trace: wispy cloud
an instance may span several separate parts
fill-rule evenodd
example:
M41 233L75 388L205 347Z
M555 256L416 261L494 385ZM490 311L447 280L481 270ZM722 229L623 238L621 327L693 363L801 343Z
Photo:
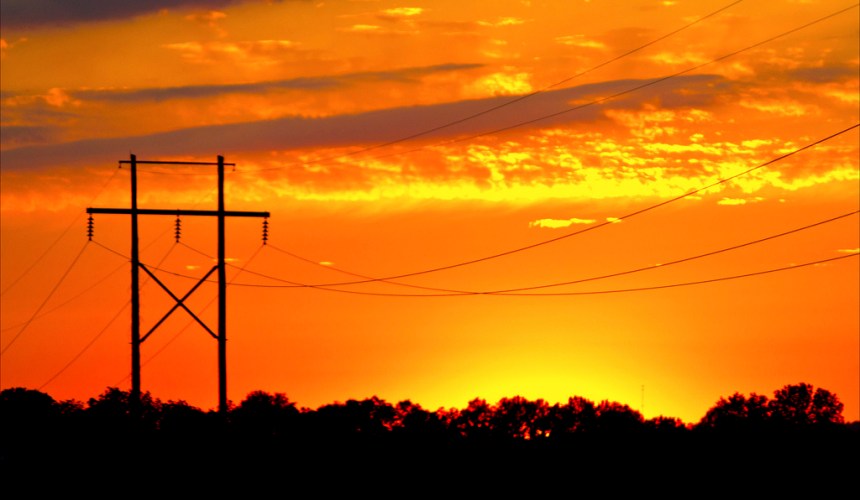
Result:
M70 94L78 99L96 101L131 102L158 101L162 100L211 97L228 94L249 94L283 90L321 90L337 88L356 83L374 81L418 81L419 78L436 73L471 70L481 68L482 64L442 64L433 66L396 69L389 71L352 73L339 75L309 77L248 83L217 85L196 85L177 87L131 89L103 89L74 91Z
M744 205L752 203L757 203L763 201L764 199L763 197L743 198L738 198L724 197L717 202L718 206L719 205L731 206Z
M521 25L525 23L526 20L514 17L501 17L494 21L478 21L478 25L489 27L501 27Z
M179 53L182 58L194 64L214 64L226 61L242 62L246 65L262 66L280 64L284 54L297 51L297 44L289 40L256 40L233 42L216 41L206 42L199 42L195 41L166 44L162 47Z
M606 47L604 43L594 40L585 38L584 35L566 35L554 38L556 42L562 45L584 48L601 49L605 49Z
M564 228L579 224L586 225L595 223L597 221L593 219L581 219L577 218L563 219L550 219L540 219L529 222L529 227L549 228L551 229Z
M420 15L425 9L418 7L396 7L383 10L377 16L386 20L399 20L411 18Z

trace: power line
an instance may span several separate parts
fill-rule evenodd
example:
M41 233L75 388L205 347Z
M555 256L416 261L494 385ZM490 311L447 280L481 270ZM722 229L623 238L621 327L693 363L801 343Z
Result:
M126 264L122 264L77 294L54 307L43 312L35 317L35 319L43 317L56 311L67 305L88 292L124 268ZM19 327L25 323L21 323L16 325L13 325L0 329L0 332L4 332Z
M518 96L513 99L486 109L446 123L406 136L386 142L362 148L357 150L342 154L305 162L303 164L310 165L332 161L349 157L401 143L469 121L473 119L493 112L540 94L571 81L642 50L648 47L677 34L732 7L744 0L738 0L705 15L683 26L646 43L571 76L530 93ZM274 170L285 168L285 166L254 170L254 172Z
M754 245L807 230L845 218L860 213L860 209L776 234L697 255L674 260L657 266L650 266L604 275L563 282L516 288L487 291L476 291L456 290L426 287L427 289L445 292L440 294L408 294L388 293L342 290L319 285L300 284L272 276L246 270L247 263L241 268L240 272L245 272L273 280L289 283L289 285L268 285L245 283L230 283L236 286L266 288L314 288L327 291L365 295L386 296L423 297L446 297L466 295L501 295L524 296L557 295L578 295L584 293L518 293L528 291L574 284L611 278L651 270L659 269L723 253ZM161 272L190 279L196 278L156 267L152 267ZM603 291L599 292L586 292L583 294L610 293L618 293L615 291ZM619 291L639 291L639 289L623 289ZM187 247L205 256L205 254L189 246ZM736 278L730 277L716 279L715 281ZM392 282L389 284L406 285L401 283ZM666 288L670 286L660 286L656 288ZM698 284L701 282L693 282L689 284ZM671 286L686 286L685 284ZM652 289L650 286L643 289Z
M83 216L82 212L73 218L68 225L62 232L29 267L1 292L0 291L0 296L4 295L18 283L22 279L32 271L57 244L79 220ZM117 175L120 169L117 169L101 187L89 202L90 206L100 196Z
M859 127L858 123L782 155L733 175L719 179L715 182L661 202L596 225L529 245L479 258L439 267L381 278L376 278L356 281L318 284L312 285L283 280L247 270L248 273L287 283L294 287L303 287L327 289L331 287L387 281L451 269L498 258L545 245L604 227L619 221L628 219L725 183L731 180L804 151ZM461 291L448 291L447 295L467 295L473 292ZM182 277L192 278L186 275L156 268L160 271ZM127 257L97 242L99 246L127 259ZM237 284L233 286L268 286L264 285ZM270 287L285 287L282 285L271 285ZM346 293L350 291L342 290L333 290ZM424 296L429 294L420 294Z
M486 291L470 291L428 287L420 287L430 290L448 292L465 295L503 295L526 291L570 285L622 276L652 270L659 269L720 254L772 240L810 229L858 214L860 210L850 212L786 231L739 244L663 263L657 266L649 266L608 274L568 281L524 287ZM382 281L390 284L411 286L407 284L388 281ZM292 254L288 254L295 257L310 262L314 261ZM354 275L354 273L338 269L332 269L344 273ZM270 279L277 279L270 276L263 276ZM268 245L276 250L276 246Z
M496 134L565 114L618 98L678 77L732 57L807 28L855 8L860 4L855 4L756 43L723 55L711 60L672 74L650 80L619 92L559 111L521 122L468 136L430 144L403 151L398 151L369 157L368 160L373 160L409 154L427 149L431 147L454 144ZM354 155L366 150L358 151L334 157L302 163L305 164L313 164ZM250 172L260 172L283 169L287 166L256 169ZM445 128L459 122L453 122L438 128ZM392 141L391 144L402 142L409 138ZM381 145L367 148L368 150L390 144L386 143ZM423 135L437 129L433 129L416 135L417 136ZM498 106L486 112L503 107ZM483 112L473 116L478 116L485 113ZM535 94L531 94L524 97L529 97ZM469 117L461 121L473 118Z
M333 266L328 266L320 264L311 260L282 249L270 243L267 246L274 250L289 256L293 258L344 274L360 278L368 282L374 282L376 281L392 285L431 291L458 293L466 294L471 292L467 292L443 288L425 286L400 282L385 280L380 280L369 276L356 273Z
M701 280L643 287L601 290L572 292L524 293L492 293L486 292L438 294L416 294L372 292L336 289L310 285L308 287L325 291L363 295L394 297L448 297L468 295L495 296L572 296L609 294L648 291L705 284L751 277L796 269L852 257L860 256L860 252L846 255L776 268L737 275L733 275ZM248 284L234 283L233 286L242 286L258 288L285 288L284 286L276 285ZM159 270L170 274L179 275L168 271Z
M62 308L88 292L106 280L111 276L121 270L124 266L124 264L118 267L89 286L65 301L52 308L45 311L38 315L32 319L38 319ZM169 229L164 231L149 243L143 246L143 249L146 250L157 242L161 238L171 230ZM0 329L0 332L4 332L19 327L25 323L21 323L16 325L11 325ZM165 255L160 262L163 262L167 255ZM200 202L196 202L194 206L198 206ZM129 258L118 254L127 260ZM144 282L145 284L148 280L148 277ZM102 245L98 245L107 248Z
M571 292L553 292L534 294L522 294L514 293L501 295L519 296L517 295L538 296L560 296L593 295L648 291L697 285L713 283L757 276L796 269L848 258L860 256L858 253L840 256L766 270L737 275L727 276L703 280L644 287L595 291Z
M30 318L26 321L22 327L9 343L0 352L1 357L20 337L36 317L41 310L63 282L84 252L88 245L89 241L87 241L64 272L60 278Z
M532 119L519 122L492 130L433 144L431 146L443 146L458 143L496 134L538 122L609 101L614 99L664 82L734 56L804 29L855 8L860 4L851 6L774 36L741 49L728 53L704 63L686 69L666 76L660 77L610 95L559 111ZM367 159L378 159L409 154L427 149L429 146L423 146L409 150L389 153L384 155L373 156Z
M787 231L728 247L660 264L656 266L643 267L636 269L583 279L556 283L494 291L487 293L496 294L512 294L516 292L533 290L577 284L590 281L612 278L665 267L695 260L720 254L772 240L839 220L860 213L860 209L840 215Z
M40 391L47 386L66 371L69 368L97 341L120 316L127 308L131 304L130 300L125 303L109 321L78 353L73 356L71 360L58 371L38 388Z
M154 353L146 360L142 362L141 367L145 366L159 355L165 350L186 331L189 327L195 323L194 321L190 321ZM263 247L262 244L247 260L243 267L228 281L228 284L238 277L244 271L244 267L250 264L251 262L258 254ZM217 298L217 296L215 296L199 310L201 313L208 309L213 304ZM130 378L131 374L129 373L114 385L120 385ZM196 251L194 248L188 247L189 248Z
M142 366L146 365L154 359L170 346L183 333L195 322L189 321L186 325L146 360L142 362ZM246 261L245 263L238 271L228 282L229 284L245 271L245 267L250 264L263 248L261 244ZM215 296L206 304L200 309L201 314L207 309L217 300L217 296ZM131 374L129 373L121 382L130 378Z
M128 300L96 335L65 365L49 379L37 389L41 390L57 378L75 363L108 329L119 317L131 303L131 300ZM176 245L172 245L161 259L158 265L162 264L174 249ZM141 285L142 288L151 281L147 278ZM103 248L107 248L102 245L98 244Z
M707 190L754 171L782 160L832 139L859 127L860 123L851 126L782 155L733 175L719 179L714 182L686 193L646 207L616 218L585 228L535 243L482 257L428 269L379 278L364 280L315 284L321 287L342 286L394 280L402 278L432 273L461 267L494 259L532 249L602 228L622 220L626 220Z

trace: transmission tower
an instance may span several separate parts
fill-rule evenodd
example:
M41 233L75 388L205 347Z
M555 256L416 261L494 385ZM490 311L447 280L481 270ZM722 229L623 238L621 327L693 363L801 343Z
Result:
M131 342L132 385L130 397L133 411L140 411L141 379L140 346L175 310L181 307L209 333L218 343L219 412L226 415L227 405L226 343L227 338L226 323L226 274L225 251L225 218L230 217L251 217L264 218L264 243L269 212L226 211L224 201L224 166L236 166L232 163L225 163L223 156L218 156L216 162L154 161L138 160L133 153L128 160L123 160L119 163L130 165L131 189L131 208L87 208L87 212L90 216L89 233L91 238L92 232L92 214L119 214L131 216L131 302L132 309ZM155 276L147 266L140 262L139 255L138 220L139 215L164 215L177 217L177 239L179 232L179 216L192 216L217 217L218 245L217 263L185 294L180 298ZM155 165L188 165L217 166L218 181L218 210L139 209L137 205L137 166L142 164ZM176 303L145 335L141 336L140 323L140 306L139 273L141 269L151 277ZM218 276L218 322L217 333L213 331L185 305L185 301L216 271Z

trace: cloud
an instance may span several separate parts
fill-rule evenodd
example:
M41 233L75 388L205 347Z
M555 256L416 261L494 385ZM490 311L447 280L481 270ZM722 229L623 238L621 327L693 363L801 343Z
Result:
M593 219L587 219L571 218L562 220L556 219L541 219L529 222L529 227L551 228L552 229L569 227L575 224L592 224L597 221Z
M494 21L478 21L479 26L494 27L500 27L521 25L525 23L525 20L513 17L502 17Z
M52 88L47 90L45 94L15 94L11 92L4 92L0 93L0 99L7 112L9 108L25 106L36 104L43 104L53 108L59 108L72 107L80 105L80 101L76 99L65 90L60 88Z
M88 22L95 22L129 18L158 12L165 9L175 9L196 8L215 9L239 3L245 0L111 0L107 1L101 0L4 0L0 26L5 29L16 28L34 28L48 26L60 26Z
M289 40L250 40L252 41L229 42L218 41L206 42L182 42L163 45L164 48L178 52L183 59L196 64L214 64L226 61L231 61L258 66L275 65L283 62L283 55L297 51L297 44Z
M788 79L792 81L799 81L809 83L817 83L824 84L836 81L852 80L856 81L857 77L857 65L835 64L831 64L826 66L806 67L808 66L799 67L788 71Z
M663 52L650 57L651 60L657 63L674 66L679 65L692 65L701 64L707 62L709 58L699 53L693 53L689 52L679 53Z
M530 77L529 73L521 72L511 74L499 72L488 75L479 79L466 87L466 91L471 95L479 96L494 95L492 96L525 94L532 92L532 87L529 81Z
M318 118L290 117L241 123L196 127L141 136L94 139L44 146L33 146L2 151L3 170L34 168L85 161L112 161L133 151L150 156L208 155L216 151L265 151L323 147L338 147L387 142L454 122L510 101L512 97L505 96L424 106L413 106ZM618 93L642 82L626 80L590 84L535 94L527 100L452 126L437 130L425 136L425 141L474 134L481 134L527 122L529 126L518 129L550 128L571 123L589 123L603 118L603 112L607 107L623 108L638 105L639 100L660 94L664 106L685 106L690 93L675 101L671 96L676 92L688 92L697 85L708 85L719 77L704 75L681 78L639 91L636 96L626 96L605 102L600 106L589 106L570 112L563 112L573 109L571 103Z
M788 99L760 99L756 100L742 99L739 104L743 107L770 114L774 114L779 116L798 117L809 115L817 112L817 107L811 105L807 105Z
M850 249L838 249L837 252L842 253L851 254L860 253L860 248L852 248Z
M226 18L227 14L220 11L213 10L203 13L190 14L186 16L185 15L185 19L205 24L209 26L214 26L218 21Z
M398 7L386 9L379 13L378 17L385 20L389 20L393 21L397 20L406 19L420 15L425 9L418 7Z
M368 33L380 31L381 27L377 25L361 24L357 24L345 29L345 31L361 33Z
M406 68L388 71L355 73L315 77L309 77L248 83L216 85L193 85L189 86L134 89L103 89L74 91L70 93L74 98L92 101L130 102L160 101L178 99L215 97L230 94L255 94L283 90L326 90L364 82L396 81L401 82L419 81L421 77L437 73L477 69L484 66L480 64L441 64L433 66Z
M719 205L733 206L740 205L744 205L750 203L755 203L765 200L761 197L749 198L736 198L724 197L716 203Z
M5 148L10 147L15 147L29 144L46 143L55 141L59 135L59 128L52 126L9 126L3 125L0 129L3 133L0 133L0 146Z
M587 39L583 35L579 34L580 35L573 35L559 36L555 38L556 42L562 45L584 48L605 49L606 45L603 43L598 41Z

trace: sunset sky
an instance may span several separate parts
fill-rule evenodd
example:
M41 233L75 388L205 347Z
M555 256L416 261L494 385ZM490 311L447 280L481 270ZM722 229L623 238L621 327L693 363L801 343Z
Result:
M24 386L64 399L97 397L107 386L130 387L129 216L96 215L93 242L86 240L87 207L129 208L130 175L120 159L214 161L219 154L237 166L226 175L227 210L270 211L268 245L262 246L261 219L228 219L228 397L238 404L251 390L279 391L306 408L375 395L393 403L407 398L430 410L517 395L556 403L573 396L626 403L649 418L663 414L696 423L721 396L753 392L769 396L783 385L806 382L838 394L848 420L860 420L860 132L860 9L849 1L572 0L432 1L347 0L289 1L207 0L112 1L3 0L0 16L0 147L0 240L2 307L0 388ZM217 405L217 342L180 309L142 345L142 388L163 400L183 400L207 410ZM174 217L142 216L140 258L181 296L214 264L216 220L183 216L180 243L174 241ZM215 168L143 165L139 171L140 208L216 209ZM142 332L148 331L174 303L154 282L142 287ZM188 302L215 329L217 285L207 282Z

